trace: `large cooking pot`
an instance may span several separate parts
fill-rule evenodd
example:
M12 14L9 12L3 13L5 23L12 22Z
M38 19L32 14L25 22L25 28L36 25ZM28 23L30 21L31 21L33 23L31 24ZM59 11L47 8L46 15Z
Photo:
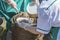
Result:
M27 23L27 24L31 25L31 27L34 26L36 27L36 24L37 22L35 22L36 21L36 17L30 17L30 14L24 12L22 12L16 15L12 18L12 24L13 24L13 27L12 27L12 40L35 40L37 38L37 35L33 34L21 28L21 29L19 25L17 25L17 22L21 23L19 21L23 19L26 19L26 20L24 20L23 22ZM34 18L35 18L35 19ZM27 21L26 21L27 20ZM35 20L35 21L34 20ZM34 22L34 23L33 22ZM23 25L24 25L24 24ZM32 25L33 24L33 25Z

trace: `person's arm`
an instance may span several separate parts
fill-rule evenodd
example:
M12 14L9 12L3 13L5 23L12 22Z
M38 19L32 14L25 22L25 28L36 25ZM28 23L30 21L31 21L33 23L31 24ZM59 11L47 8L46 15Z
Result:
M29 32L39 36L37 36L37 39L42 40L43 40L44 34L40 32L39 33L36 29L38 28L34 27L29 26L31 27L27 26L27 27L19 25L21 26L18 26L24 29L24 30L29 31Z
M37 31L37 27L34 27L25 23L23 24L19 24L20 21L22 23L24 19L19 19L21 20L17 21L17 24L22 28L25 30L30 32L34 34L44 34L42 33ZM26 20L26 19L25 18L25 20Z
M32 28L26 27L25 29L30 32L34 34L41 34L42 36L42 33L37 31L36 28L37 27L30 27Z

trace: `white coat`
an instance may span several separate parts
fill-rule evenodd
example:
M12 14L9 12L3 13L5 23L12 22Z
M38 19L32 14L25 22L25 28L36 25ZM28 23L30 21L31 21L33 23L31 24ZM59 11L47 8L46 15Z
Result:
M56 27L60 27L60 0L46 0L48 1L44 0L43 0L41 4L37 7L38 13L37 26L37 31L42 32L44 34L48 34L50 30L52 27L52 26Z

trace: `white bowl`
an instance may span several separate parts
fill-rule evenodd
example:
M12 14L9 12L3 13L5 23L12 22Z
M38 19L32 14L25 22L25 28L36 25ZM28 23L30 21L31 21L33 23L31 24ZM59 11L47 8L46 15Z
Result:
M37 12L37 5L34 4L34 2L30 2L27 6L27 12L30 14L36 14Z

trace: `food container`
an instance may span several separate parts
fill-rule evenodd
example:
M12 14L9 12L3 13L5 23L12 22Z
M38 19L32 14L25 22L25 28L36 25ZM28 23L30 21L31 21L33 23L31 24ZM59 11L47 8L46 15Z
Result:
M15 23L17 23L17 18L18 18L18 23L20 21L20 18L22 20L22 19L27 19L28 20L28 22L26 22L27 24L31 25L31 28L33 25L30 24L33 24L33 21L30 20L30 19L32 19L32 18L30 18L30 15L28 13L22 12L16 15L12 18L12 24L13 24L13 27L12 27L12 40L35 40L37 38L37 35L34 34L27 31L22 28L20 28L20 26ZM36 25L34 25L36 27ZM21 17L19 18L19 17ZM29 21L30 20L30 22ZM28 19L29 19L29 20ZM32 23L31 23L32 22Z

